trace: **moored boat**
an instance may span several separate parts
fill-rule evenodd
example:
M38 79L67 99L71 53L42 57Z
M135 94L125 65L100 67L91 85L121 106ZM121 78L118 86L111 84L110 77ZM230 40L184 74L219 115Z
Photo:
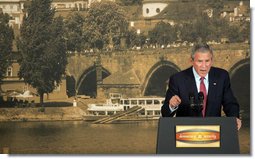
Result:
M161 115L160 111L162 105L164 101L164 98L160 97L149 97L129 98L123 98L121 94L117 93L110 93L110 98L103 104L89 104L87 109L89 113L89 115L102 116L109 115L113 115L119 112L127 111L128 110L136 106L140 108L135 113L139 116L154 116L158 117Z

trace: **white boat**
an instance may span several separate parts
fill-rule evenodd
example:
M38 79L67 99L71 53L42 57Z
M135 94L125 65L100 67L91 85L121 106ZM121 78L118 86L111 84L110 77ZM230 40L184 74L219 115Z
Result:
M161 114L161 106L163 105L164 99L165 98L159 97L149 97L129 98L122 98L121 94L117 93L110 93L110 98L103 104L89 104L87 109L90 116L91 115L97 115L95 116L102 115L111 115L115 114L119 112L122 112L131 108L137 106L140 108L137 114L143 116L155 116L159 117Z

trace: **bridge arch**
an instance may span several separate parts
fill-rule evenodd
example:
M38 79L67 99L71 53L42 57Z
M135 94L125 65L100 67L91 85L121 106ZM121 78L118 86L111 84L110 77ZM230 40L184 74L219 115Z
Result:
M240 109L242 118L244 119L248 119L249 122L250 116L250 58L246 59L244 59L240 61L233 65L229 71L233 92L235 95L240 105Z
M77 94L80 95L87 95L92 97L96 97L97 93L97 81L96 68L95 66L91 66L83 72L83 73L79 79L76 86ZM103 67L102 68L102 80L111 74L108 70Z
M250 58L246 58L248 59L244 59L239 61L232 66L229 71L230 77L231 79L235 73L242 67L246 65L249 65L250 67Z
M165 95L167 83L169 79L170 76L175 73L180 71L181 70L178 66L173 63L172 62L163 60L153 65L146 75L145 80L142 86L142 95L145 96L160 96L164 97ZM156 83L158 84L155 84Z

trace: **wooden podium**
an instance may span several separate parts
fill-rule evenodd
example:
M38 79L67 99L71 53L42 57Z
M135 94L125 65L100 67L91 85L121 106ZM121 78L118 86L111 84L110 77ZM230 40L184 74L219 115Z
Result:
M173 117L175 118L167 117L160 117L159 122L157 140L157 148L156 153L159 154L240 154L237 125L235 117L208 117L204 118L188 117Z

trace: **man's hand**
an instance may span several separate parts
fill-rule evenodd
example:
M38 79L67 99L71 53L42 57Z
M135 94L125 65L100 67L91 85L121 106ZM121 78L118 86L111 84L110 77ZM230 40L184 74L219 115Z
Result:
M169 101L169 106L173 108L174 108L180 104L181 102L181 100L179 96L176 95L172 96L172 97Z
M241 127L242 123L242 122L239 118L236 118L237 126L238 131Z

